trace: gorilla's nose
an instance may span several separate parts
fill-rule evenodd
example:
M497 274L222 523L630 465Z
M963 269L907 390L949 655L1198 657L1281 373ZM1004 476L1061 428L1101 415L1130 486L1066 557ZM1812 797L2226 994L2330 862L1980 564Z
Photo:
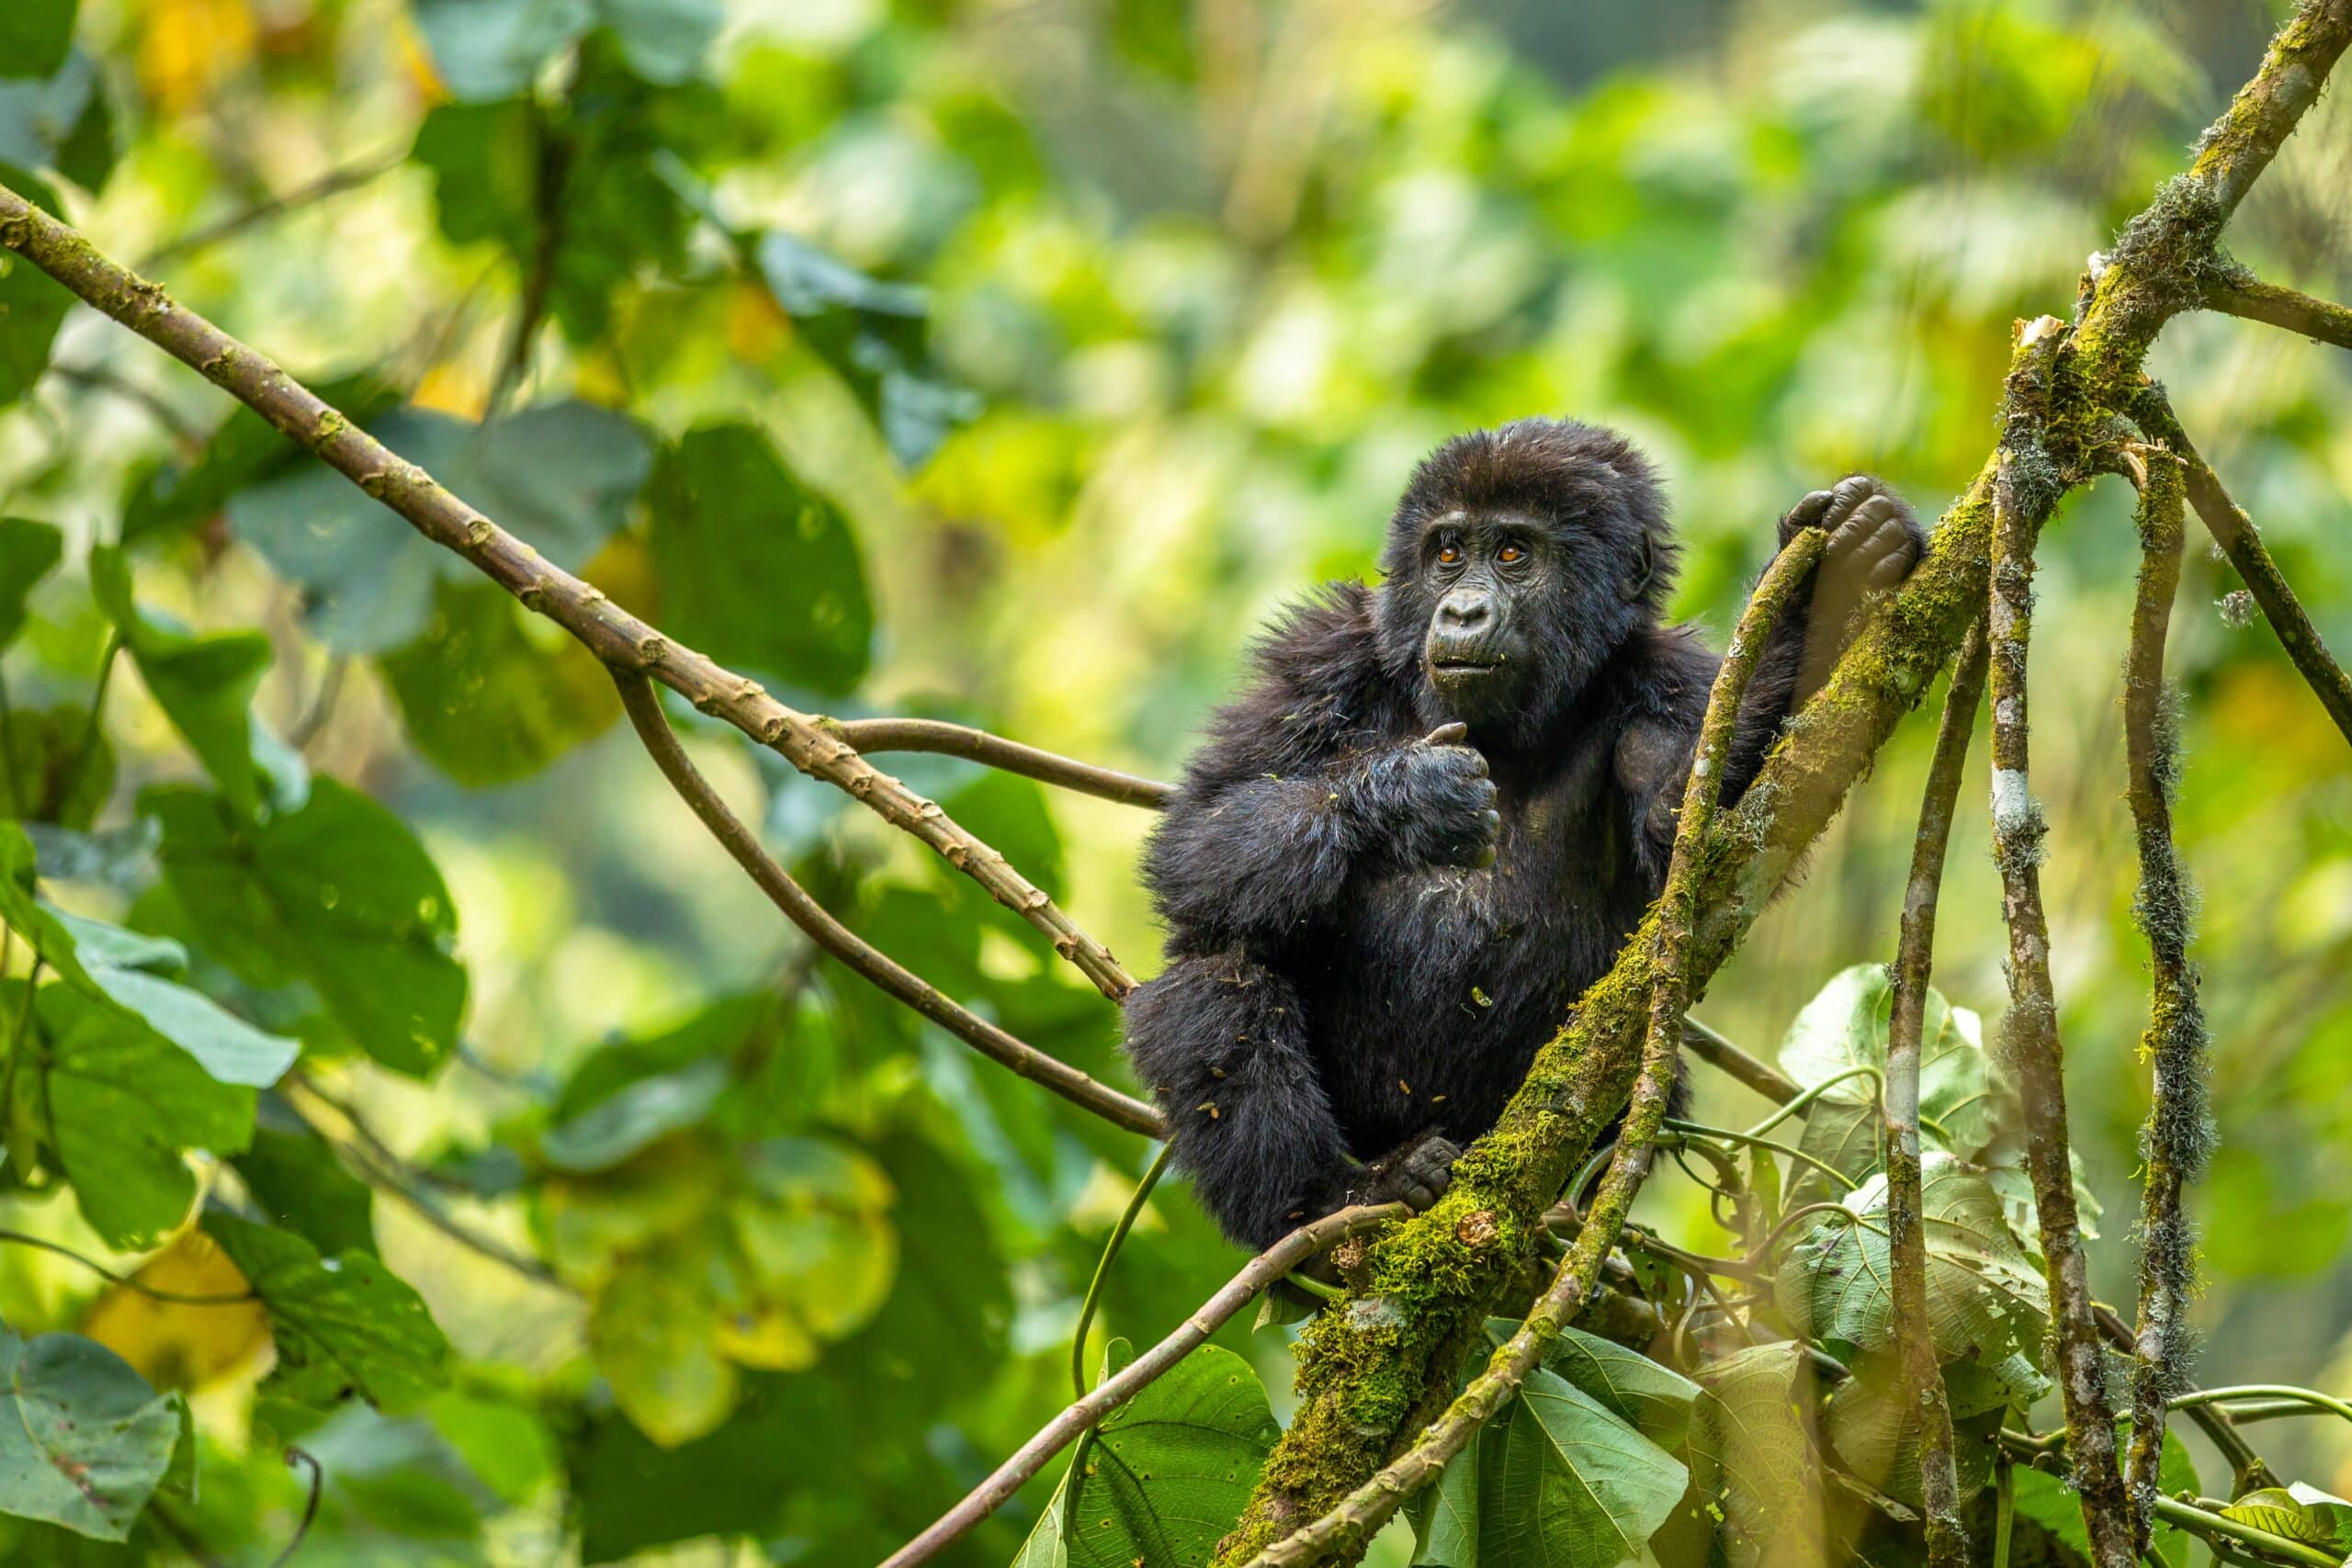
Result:
M1490 596L1482 590L1456 590L1441 600L1435 617L1438 629L1450 636L1473 636L1488 630L1495 621L1495 609Z

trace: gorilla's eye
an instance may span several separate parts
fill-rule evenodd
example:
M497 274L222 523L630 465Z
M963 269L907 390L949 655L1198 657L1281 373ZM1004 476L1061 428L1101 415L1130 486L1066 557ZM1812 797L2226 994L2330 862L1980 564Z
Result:
M1439 564L1451 565L1459 563L1463 553L1458 542L1449 539L1442 542L1437 557Z
M1522 547L1515 543L1506 543L1498 553L1498 560L1506 565L1517 564L1525 558L1526 552Z

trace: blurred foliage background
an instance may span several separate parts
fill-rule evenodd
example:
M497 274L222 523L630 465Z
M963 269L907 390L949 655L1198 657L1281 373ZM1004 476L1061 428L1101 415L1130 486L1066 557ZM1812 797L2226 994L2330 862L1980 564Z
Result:
M1887 475L1932 514L1983 461L2013 317L2067 309L2078 273L2250 67L2278 12L2244 0L1838 6L1674 0L1636 7L1506 0L82 0L73 55L52 74L0 79L0 162L46 171L85 231L349 407L523 536L673 633L816 712L941 714L1103 763L1168 776L1268 613L1319 579L1366 573L1408 465L1450 432L1536 412L1620 424L1663 464L1690 551L1679 607L1722 635L1789 502L1851 468ZM298 1079L261 1095L254 1151L197 1170L210 1202L269 1204L272 1179L321 1197L295 1229L374 1251L420 1293L452 1347L438 1390L322 1413L268 1385L262 1315L157 1305L29 1248L0 1247L0 1317L19 1332L85 1331L192 1403L204 1484L120 1548L0 1519L8 1562L265 1561L293 1533L306 1489L275 1448L298 1437L329 1477L304 1562L872 1562L932 1517L1058 1406L1077 1298L1148 1150L988 1066L804 950L639 754L593 662L227 411L210 388L86 310L34 346L41 302L19 292L0 331L0 510L61 526L67 547L6 660L17 717L73 731L107 637L84 564L94 545L125 545L141 601L199 630L266 633L258 722L413 829L445 883L461 973L447 1027L382 1043L347 1010L273 986L155 862L177 784L203 775L137 668L118 673L103 715L111 774L52 817L114 860L45 875L63 906L188 942L192 981L309 1047ZM2172 648L2190 699L2180 844L2205 887L2201 956L2225 1149L2192 1203L2206 1230L2203 1381L2352 1383L2352 778L2328 723L2211 553L2193 549ZM2126 1298L2144 1001L2117 696L2136 543L2111 483L2049 533L2036 642L2039 784L2054 822L2047 885L2078 1148L2108 1210L2100 1292ZM842 798L707 726L695 756L820 893L876 943L1036 1043L1121 1082L1112 1012L1020 922ZM2265 327L2193 317L2168 329L2151 363L2333 643L2352 648L2352 362ZM1915 719L1699 1010L1763 1055L1835 970L1889 956L1931 726ZM900 772L1021 865L1146 976L1158 939L1133 873L1148 815L933 759ZM2317 109L2230 232L2264 276L2339 299L2352 290L2352 99ZM1100 1331L1155 1340L1238 1261L1171 1182L1119 1261ZM1972 788L1945 895L1938 986L1992 1016L2002 1003L1997 887ZM0 1196L0 1222L187 1292L236 1278L204 1232L150 1255L40 1182ZM2352 1440L2334 1423L2262 1428L2281 1465L2352 1490ZM1714 1234L1694 1187L1658 1182L1645 1212L1702 1246ZM1009 1560L1052 1474L965 1546L969 1562ZM1284 1338L1239 1322L1219 1336L1287 1388ZM1697 1074L1711 1121L1752 1120L1745 1091ZM434 1215L531 1266L459 1245Z

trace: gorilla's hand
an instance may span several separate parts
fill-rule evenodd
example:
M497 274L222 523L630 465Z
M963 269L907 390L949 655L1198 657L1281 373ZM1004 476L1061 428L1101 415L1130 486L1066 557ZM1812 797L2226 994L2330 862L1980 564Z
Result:
M1368 768L1363 785L1368 814L1384 833L1389 852L1401 865L1482 867L1493 864L1501 820L1495 807L1497 792L1482 753L1464 744L1467 726L1457 723L1442 726L1422 740L1405 743L1379 755Z
M1461 1157L1462 1148L1437 1133L1429 1133L1402 1145L1365 1168L1349 1195L1351 1202L1372 1204L1401 1201L1417 1214L1433 1206L1450 1187L1453 1164Z
M1902 585L1926 551L1926 535L1903 500L1873 476L1849 475L1831 490L1810 492L1780 521L1780 538L1783 546L1804 527L1821 527L1830 536L1815 577L1795 698L1800 703L1824 684L1851 637L1853 616L1871 600Z

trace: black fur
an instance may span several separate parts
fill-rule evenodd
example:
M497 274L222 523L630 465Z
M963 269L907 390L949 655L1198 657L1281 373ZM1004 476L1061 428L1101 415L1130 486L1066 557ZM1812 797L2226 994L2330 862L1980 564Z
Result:
M1351 1197L1383 1195L1384 1171L1426 1172L1427 1159L1393 1158L1435 1134L1460 1144L1487 1130L1577 996L1603 973L1661 886L1681 789L1717 660L1690 627L1660 625L1678 554L1652 466L1618 434L1571 422L1530 420L1451 440L1418 468L1391 522L1381 587L1334 583L1290 612L1258 647L1254 682L1217 716L1148 848L1145 875L1170 931L1167 970L1127 1003L1126 1047L1174 1127L1176 1158L1229 1236L1257 1247ZM1877 482L1858 478L1807 498L1781 524L1833 530L1807 607L1778 628L1751 684L1723 786L1726 801L1746 789L1791 710L1831 663L1863 592L1901 581L1924 544L1916 522ZM1422 1177L1405 1174L1386 1185L1425 1199Z

